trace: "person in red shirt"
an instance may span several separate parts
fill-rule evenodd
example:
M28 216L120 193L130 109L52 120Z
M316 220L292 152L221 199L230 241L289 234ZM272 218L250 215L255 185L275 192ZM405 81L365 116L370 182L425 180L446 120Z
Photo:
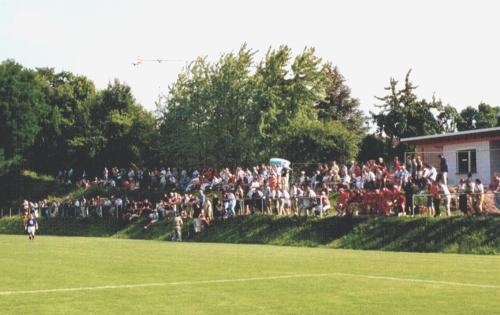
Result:
M397 156L395 156L393 162L393 171L394 173L400 170L401 166L401 164L399 160L399 157Z
M274 174L269 177L269 186L271 190L276 190L277 186L277 179L275 175Z
M365 191L362 196L363 197L362 201L363 207L363 211L367 214L374 213L377 209L377 202L375 192L371 191Z
M430 189L430 193L432 196L433 208L434 212L434 216L438 216L440 215L440 211L441 197L439 183L438 181L435 181L431 183Z
M382 212L384 208L384 197L381 190L380 189L376 189L373 194L373 198L372 200L374 208L373 208L377 214Z
M394 202L393 195L392 191L387 188L383 188L382 194L383 204L382 209L385 215L390 215L392 210L394 206Z
M336 208L338 215L342 216L345 215L350 195L348 191L343 188L340 188L339 191L339 195L337 201L337 206Z
M404 193L402 193L399 186L395 186L393 189L394 202L395 206L395 207L400 215L404 215L406 214L405 212L406 198Z

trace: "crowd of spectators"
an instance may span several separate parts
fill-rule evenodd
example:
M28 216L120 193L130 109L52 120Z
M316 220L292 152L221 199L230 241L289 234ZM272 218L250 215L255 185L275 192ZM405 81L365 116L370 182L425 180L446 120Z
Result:
M311 169L295 170L262 164L251 168L236 167L232 172L228 167L220 170L212 168L191 171L166 168L149 169L143 168L103 168L102 175L89 179L84 171L78 178L73 170L59 172L56 179L59 183L72 184L85 187L98 186L112 188L118 193L109 197L96 196L91 198L67 199L60 202L43 200L36 202L23 201L24 212L33 212L46 217L65 216L102 218L107 217L130 221L141 220L145 222L144 228L148 229L161 219L173 219L179 228L179 221L193 218L195 233L199 232L213 222L223 222L232 216L252 214L256 212L272 215L326 215L331 211L330 198L335 192L337 197L334 211L338 215L369 214L402 215L423 213L439 217L442 204L447 216L451 215L451 205L467 214L483 214L485 188L479 179L473 180L470 176L460 181L459 187L449 187L447 180L448 167L446 159L441 155L439 169L423 162L420 156L410 156L402 163L396 156L389 167L382 158L364 163L353 161L347 164L321 163ZM163 191L162 197L152 201L145 198L129 199L127 193L138 189ZM496 176L494 189L499 190L500 176ZM414 201L420 196L418 204Z

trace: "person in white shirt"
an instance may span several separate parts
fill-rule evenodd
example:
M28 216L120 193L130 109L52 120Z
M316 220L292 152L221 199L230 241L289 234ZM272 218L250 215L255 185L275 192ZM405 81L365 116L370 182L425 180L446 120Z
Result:
M119 216L123 209L123 202L122 198L119 197L115 199L114 203L118 216Z
M77 215L81 216L80 207L80 202L77 198L74 202L75 217L77 212L77 210L79 214Z
M180 213L176 213L176 216L174 220L174 231L172 240L175 241L182 241L182 231L183 221L180 215Z
M308 181L308 176L307 178L305 171L301 171L301 176L299 178L299 183L301 186L306 183L307 179Z
M474 194L476 207L478 214L482 214L483 213L484 193L485 192L484 187L480 179L476 179L475 181Z
M433 181L435 181L437 177L437 171L435 167L431 166L430 165L429 178Z
M330 208L330 203L327 191L323 190L321 193L321 207L322 205L321 212L321 216L322 216L328 213L328 211Z
M32 212L29 217L25 224L25 229L28 233L29 237L29 240L34 240L35 238L35 234L37 229L38 231L38 224L35 216Z
M359 177L354 177L355 183L356 190L357 189L363 189L364 187L364 182L362 178L362 176L357 176Z
M229 216L234 216L235 214L236 198L232 190L227 193L227 200L226 209L228 213Z
M424 178L430 179L433 183L436 179L437 175L437 171L434 167L427 164L425 164L424 170L422 176Z
M281 204L285 215L289 215L290 214L291 204L291 197L288 191L287 190L282 188L281 191L281 201L280 206Z
M442 178L439 178L439 187L441 195L443 196L443 200L447 216L451 216L451 211L450 207L451 201L451 194L447 186L447 185L442 182Z
M351 181L351 177L347 172L344 177L342 179L342 184L345 188L349 189L350 187Z
M305 199L305 206L306 214L309 215L310 215L310 210L312 210L314 204L316 204L316 201L317 195L310 185L307 189L307 199Z

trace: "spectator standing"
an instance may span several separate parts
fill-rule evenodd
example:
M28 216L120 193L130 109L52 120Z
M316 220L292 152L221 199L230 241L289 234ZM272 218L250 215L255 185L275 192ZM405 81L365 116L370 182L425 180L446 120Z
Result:
M460 212L461 210L466 216L467 212L467 202L466 185L466 181L463 179L461 179L459 183L458 189L459 197L458 204Z
M411 176L407 179L409 180L404 184L403 189L405 194L405 198L406 200L404 212L407 214L413 214L414 210L414 202L413 198L414 194L418 191L418 187L415 184L412 177Z
M177 212L174 221L174 236L173 240L176 241L182 241L182 231L183 221L181 217L179 212Z
M80 216L81 203L80 202L78 199L75 199L74 204L74 213L75 217Z
M194 202L193 205L193 216L194 232L197 233L201 232L201 223L200 218L199 218L202 211L202 207L201 206L198 202Z
M451 194L449 190L447 185L442 182L442 180L443 180L441 176L438 176L438 179L436 180L439 184L440 190L444 204L447 216L451 216L451 211L450 207L451 201Z
M470 179L472 178L468 177L465 181L465 190L467 201L467 207L468 209L470 204L470 208L474 211L475 203L474 193L475 189L475 182Z
M322 207L320 215L323 216L323 215L327 215L330 208L330 201L328 196L328 192L325 190L324 189L321 193L321 207Z
M206 201L206 197L203 191L204 190L199 190L199 194L197 198L199 206L201 207L199 208L203 208Z
M401 162L400 164L399 157L397 156L395 156L393 160L393 171L394 173L398 172L401 167Z
M413 176L413 164L411 155L408 155L406 158L405 165L404 163L406 170L407 170L409 174Z
M433 216L440 216L440 206L442 197L440 189L441 189L440 184L437 180L432 182L430 191L432 196L432 201L434 208L435 215Z
M230 191L226 193L225 208L227 212L228 216L234 216L235 214L236 198L233 192L231 191Z
M478 215L483 213L484 193L484 186L479 178L475 180L474 195L475 203Z
M439 155L440 161L440 171L442 175L443 184L447 185L448 183L448 164L446 159L443 154L441 154Z

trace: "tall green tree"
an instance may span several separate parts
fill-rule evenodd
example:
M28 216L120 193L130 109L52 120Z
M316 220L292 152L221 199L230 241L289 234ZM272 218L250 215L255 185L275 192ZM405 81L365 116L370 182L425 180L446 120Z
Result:
M232 53L224 55L212 68L210 77L209 102L205 105L208 105L210 116L207 126L211 141L211 147L215 150L214 155L217 161L223 161L232 166L242 163L249 162L252 158L244 148L251 132L252 125L247 120L251 106L252 79L250 75L250 70L253 60L253 52L244 45L243 45L237 53Z
M415 93L416 86L411 82L410 78L411 70L406 73L404 86L398 90L398 81L391 79L389 87L384 88L390 92L385 96L376 98L383 103L376 106L380 109L378 113L371 112L372 118L376 125L379 133L387 137L392 143L401 138L440 133L454 129L456 125L457 114L452 107L448 105L444 106L441 101L436 101L434 97L430 102L424 99L419 99Z
M293 161L312 163L330 161L335 160L339 162L345 163L356 157L359 151L359 147L361 136L345 127L342 123L337 121L329 122L314 120L309 120L301 123L293 128L286 142L283 143L287 158Z
M287 146L288 136L293 133L295 128L303 122L314 121L318 120L316 104L324 99L329 81L326 71L326 65L322 64L321 59L316 56L313 48L307 48L292 60L290 47L282 46L275 50L270 49L262 62L258 65L255 77L255 103L257 107L255 111L259 118L258 127L260 137L258 150L263 153L261 160L274 155L287 156L290 152L286 150Z
M0 174L7 172L13 168L19 167L25 160L28 149L32 146L41 127L42 121L46 120L49 112L40 83L37 78L35 71L27 69L12 60L6 60L0 64Z
M460 120L458 124L458 129L459 131L476 129L487 128L499 126L500 107L496 107L485 103L480 103L477 108L469 106L464 109L460 112Z
M96 90L92 81L83 76L78 76L66 71L56 73L52 68L41 68L37 70L37 75L41 83L46 102L49 108L48 118L42 122L42 128L37 135L36 140L30 151L31 166L37 170L52 173L59 169L84 168L87 161L92 158L92 148L78 144L84 141L92 130L92 122L90 118L90 106L96 97Z
M449 132L455 131L459 124L460 118L455 108L449 105L444 105L440 100L436 100L434 96L430 102L424 99L419 99L415 93L417 87L411 82L410 78L411 70L409 70L406 75L403 88L398 89L398 81L391 78L389 86L385 88L389 93L385 96L376 98L383 103L376 106L380 109L378 112L371 112L372 118L377 127L378 134L386 139L387 144L387 148L391 148L391 155L395 154L400 155L407 149L405 143L399 143L399 139L403 138Z
M172 85L168 95L160 101L158 113L163 160L175 164L180 163L184 166L253 164L264 161L273 156L292 157L298 161L316 160L341 151L333 149L346 141L347 134L345 126L341 123L329 124L319 119L317 104L325 100L327 87L331 84L327 68L315 54L313 49L308 48L293 58L290 47L284 46L268 50L263 60L254 63L252 51L244 45L237 52L223 55L217 62L210 64L203 58L198 59L187 67L178 77L177 81ZM297 148L292 144L306 140L315 141L314 154L297 154ZM351 157L357 153L348 146L349 150L342 154ZM323 136L330 141L318 141L322 130ZM355 137L354 143L360 139Z
M144 164L151 160L155 153L154 152L157 145L157 136L156 121L153 115L142 108L136 101L132 94L131 87L115 79L113 83L109 83L107 88L99 93L95 102L92 102L90 116L93 123L93 127L100 131L99 137L100 137L101 146L96 155L96 160L100 166L104 165L113 166L128 166L132 163L137 164Z
M326 98L317 104L318 116L320 120L327 121L339 121L350 130L361 134L366 131L366 121L363 113L360 108L360 104L359 100L351 96L351 89L346 84L346 80L339 71L338 68L329 63L325 69L330 81L326 93Z

